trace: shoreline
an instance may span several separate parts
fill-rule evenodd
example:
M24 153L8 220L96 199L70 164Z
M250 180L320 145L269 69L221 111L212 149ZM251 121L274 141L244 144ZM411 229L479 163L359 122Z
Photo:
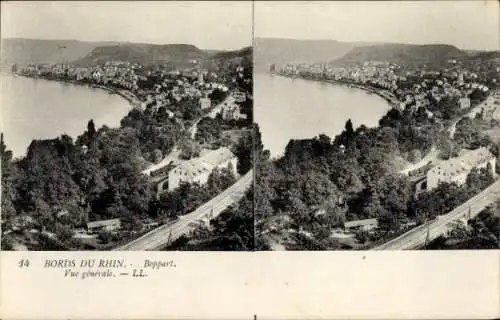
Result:
M19 73L8 73L9 75L26 77L27 78L39 79L69 84L80 86L85 86L89 88L94 88L103 90L111 94L117 94L125 100L134 108L142 108L143 101L140 100L134 93L129 90L125 89L120 89L114 88L99 84L87 83L76 80L68 79L63 79L53 78L35 75L31 75Z
M57 82L61 84L65 84L74 85L82 87L86 87L90 89L98 89L106 91L109 94L116 94L126 101L129 106L127 109L127 113L134 108L138 108L142 110L142 106L143 102L134 94L128 90L124 89L120 89L112 88L101 85L94 84L81 82L76 80L66 79L61 79L45 77L36 75L31 75L18 73L8 72L0 72L0 75L4 76L17 77L22 77L34 79L38 79ZM27 153L28 144L21 153L16 153L12 150L15 159L19 159L25 157ZM30 141L36 140L40 140L53 139L58 137L59 135L52 138L45 138L33 137ZM73 139L77 139L71 135L70 135ZM119 120L123 119L123 115Z
M306 78L298 76L289 76L276 73L262 72L257 74L257 76L271 77L276 76L275 81L282 77L284 79L288 78L293 79L311 80L311 83L321 84L328 83L334 85L341 85L341 88L349 88L362 90L350 92L351 94L364 96L363 99L367 99L367 106L364 111L374 115L368 119L360 119L358 125L364 125L368 127L378 127L380 119L390 110L399 106L386 99L375 92L375 88L368 88L349 83ZM263 138L264 148L270 151L271 159L278 159L284 156L286 145L292 140L312 139L321 133L325 133L333 139L342 132L345 121L350 117L345 117L338 129L339 130L331 130L332 126L320 131L316 129L314 133L296 136L292 134L287 137L285 142L284 134L277 139L269 139L269 146L267 143L266 134L262 126L261 131ZM332 91L333 88L323 88L327 93ZM377 106L371 109L371 102ZM355 115L353 121L358 121ZM255 110L260 109L256 105ZM262 102L258 104L262 107ZM360 108L359 113L363 112ZM378 112L380 106L380 115ZM293 86L293 83L288 84ZM382 100L378 98L379 96Z
M336 85L340 85L345 87L358 89L370 94L374 94L385 100L391 108L400 109L400 102L397 98L393 96L388 93L385 93L386 90L371 87L360 84L343 81L334 80L330 79L319 79L309 78L301 76L290 75L279 73L267 72L271 75L281 76L287 78L292 78L292 79L296 78L309 81L313 81L317 82L328 83Z

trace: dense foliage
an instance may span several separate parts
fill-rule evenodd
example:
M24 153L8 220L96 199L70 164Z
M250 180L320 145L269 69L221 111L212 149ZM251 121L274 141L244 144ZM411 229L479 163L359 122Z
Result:
M199 250L204 251L208 250L215 251L231 250L232 251L249 251L254 249L254 205L253 188L250 188L245 195L240 201L223 212L216 218L210 221L210 226L200 226L194 229L188 237L183 237L179 239L170 246L167 250Z
M449 231L447 235L444 235L431 242L425 249L437 249L441 250L446 249L458 249L462 250L481 249L498 249L500 245L500 202L497 201L494 205L490 206L484 210L476 217L468 221L467 225L463 225L459 224Z
M408 221L421 222L447 212L493 182L488 170L473 170L469 176L465 187L443 184L434 190L423 194L415 200L410 179L397 173L391 163L395 156L416 160L434 146L441 150L447 144L454 143L456 152L460 147L475 148L482 146L491 146L491 142L481 135L476 138L478 144L453 141L446 130L425 113L402 111L392 109L380 120L378 128L368 128L364 126L354 129L350 120L346 122L345 129L333 139L323 134L312 139L292 140L287 145L283 156L271 161L264 150L257 151L259 157L256 167L256 225L259 249L269 249L269 244L260 239L277 230L282 230L277 237L283 239L289 237L291 231L296 232L290 242L290 249L297 248L335 249L342 246L329 237L331 230L345 221L378 217L379 225L377 235L372 241L401 232ZM462 133L462 123L457 125L457 139L475 139ZM455 108L455 104L450 102L450 108Z

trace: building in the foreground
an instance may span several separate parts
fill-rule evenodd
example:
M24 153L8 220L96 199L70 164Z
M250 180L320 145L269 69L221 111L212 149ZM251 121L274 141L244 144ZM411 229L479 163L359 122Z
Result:
M454 183L461 185L465 183L468 175L473 168L487 168L489 163L493 176L495 173L496 158L487 148L483 147L474 150L470 150L458 157L447 160L434 167L427 172L427 191L437 187L441 182Z
M107 220L103 220L88 222L87 225L87 231L90 233L94 233L102 231L114 231L120 229L121 225L120 219L111 219Z
M228 104L223 106L222 113L222 118L225 120L233 120L246 119L248 115L241 113L240 108L240 106L234 103L230 104Z
M210 98L206 97L203 97L199 99L201 109L206 109L211 107L211 102Z
M234 91L232 95L235 101L241 103L246 101L246 94L244 92L238 91Z
M177 188L181 182L196 183L202 185L206 183L211 172L216 168L226 168L231 167L235 176L237 171L237 158L228 148L224 147L210 151L200 157L191 159L183 162L168 173L168 190L171 191Z
M344 226L345 230L350 231L369 231L375 229L378 225L378 221L375 217L371 219L367 219L350 221L344 223Z
M466 97L463 97L459 99L459 104L461 109L469 109L471 107L471 103L470 98Z

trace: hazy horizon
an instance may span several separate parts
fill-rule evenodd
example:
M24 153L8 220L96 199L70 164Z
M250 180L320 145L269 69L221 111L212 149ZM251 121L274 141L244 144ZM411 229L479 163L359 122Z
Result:
M89 40L68 39L64 38L38 38L16 37L2 37L1 40L32 40L39 41L37 40L46 41L73 41L87 43L108 43L131 44L137 44L160 45L193 45L202 50L209 51L233 51L242 49L248 47L252 47L252 44L244 45L244 46L232 49L207 48L201 47L191 43L184 43L180 42L174 43L161 43L143 42L127 41L105 40L95 40L97 41Z
M303 41L333 41L347 43L366 43L366 45L385 44L396 44L419 45L455 45L448 43L444 42L424 43L400 42L376 41L365 41L361 40L343 41L335 39L317 38L304 39L302 38L278 37L262 37L256 36L255 39L265 39L280 40ZM500 51L500 48L488 50L481 49L457 48L466 51Z
M274 38L296 40L334 40L342 42L399 43L420 45L427 44L448 44L463 50L500 50L499 28L500 4L495 1L465 1L356 1L312 2L296 1L270 2L256 1L254 19L256 38Z
M27 1L1 2L1 39L18 38L40 40L72 40L86 42L107 42L165 44L189 44L205 50L235 50L252 45L252 2L214 2L197 1L187 2L166 2L104 1L100 2L84 1L61 2L55 1L32 2Z

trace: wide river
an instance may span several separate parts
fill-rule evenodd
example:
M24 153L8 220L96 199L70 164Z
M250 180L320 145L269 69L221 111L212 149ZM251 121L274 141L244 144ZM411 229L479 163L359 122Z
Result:
M85 131L88 121L92 118L97 128L105 124L110 127L118 126L122 117L127 114L131 107L127 101L118 95L99 89L53 81L1 74L0 79L0 114L1 118L0 129L4 134L4 139L8 149L12 150L15 156L20 156L25 154L28 146L33 139L44 139L55 138L64 133L69 135L74 139Z
M350 117L355 128L362 124L370 127L378 125L379 119L386 113L390 106L383 98L356 88L351 88L341 85L301 79L296 79L262 73L256 73L254 81L254 117L260 128L263 143L265 148L270 150L272 157L281 155L290 139L297 139L312 138L322 133L326 134L332 138L338 134L344 129L345 123Z

